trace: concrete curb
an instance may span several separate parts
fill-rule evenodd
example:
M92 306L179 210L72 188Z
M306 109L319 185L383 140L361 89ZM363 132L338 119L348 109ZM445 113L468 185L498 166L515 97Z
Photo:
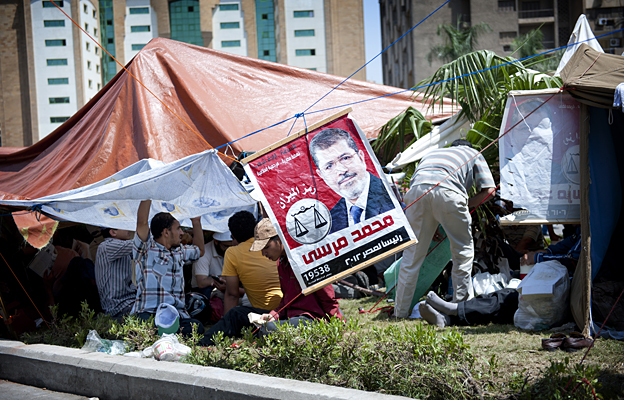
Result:
M405 399L400 397L293 380L263 376L218 368L109 355L101 353L87 352L82 350L42 344L26 345L21 342L0 340L0 378L19 383L90 397L97 397L101 400L170 398L192 398L199 395L203 399L281 399L285 400L350 399L358 400L379 399Z

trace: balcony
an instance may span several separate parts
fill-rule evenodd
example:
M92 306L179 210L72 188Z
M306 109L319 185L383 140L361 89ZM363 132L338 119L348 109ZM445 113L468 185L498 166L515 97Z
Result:
M541 9L537 10L521 10L518 12L519 24L530 24L545 23L554 22L554 9Z

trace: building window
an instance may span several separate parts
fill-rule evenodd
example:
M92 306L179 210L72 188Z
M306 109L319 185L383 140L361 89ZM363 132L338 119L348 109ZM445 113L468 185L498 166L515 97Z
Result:
M294 31L295 35L295 37L310 37L315 36L315 33L314 29L308 29L306 30L296 30Z
M132 50L134 51L138 51L142 49L147 44L132 44Z
M48 47L62 46L66 46L66 40L64 39L56 39L52 40L45 40L45 46Z
M240 28L240 23L238 22L224 22L220 23L220 28L223 29L236 29Z
M64 27L65 25L65 21L63 20L44 20L44 27Z
M85 23L85 31L88 32L89 28L89 27L88 23Z
M314 56L315 54L315 49L297 49L296 52L296 56Z
M270 50L263 50L263 56L270 56Z
M95 54L98 55L99 55L99 47L95 47Z
M304 11L294 11L294 18L310 18L314 17L314 11L312 10L306 10Z
M108 38L107 41L108 44L113 44L114 42L114 38Z
M90 43L88 42L86 42L86 50L89 51L90 51Z
M91 61L88 61L87 59L87 67L90 71L91 67Z
M64 66L68 65L68 60L66 59L47 59L46 62L47 62L47 66Z
M270 19L269 18L268 14L261 14L261 19L266 20Z
M94 28L94 36L97 36L97 28Z
M129 7L129 12L131 15L136 14L149 14L149 7L131 7L130 9Z
M505 12L510 11L516 11L516 4L515 0L498 0L498 10L501 11Z
M150 32L150 27L149 25L146 25L142 26L131 26L131 31L132 33L145 32Z
M85 5L83 5L83 10L85 14L88 14L88 7L85 3Z
M100 73L100 68L99 64L96 64L96 73L100 74L98 73Z
M108 26L112 26L113 24L113 20L111 19L110 19L106 20L107 27Z
M235 11L239 10L239 5L237 4L219 4L219 10L222 11Z
M92 86L92 80L89 79L88 82L88 88L90 88L91 90Z
M511 45L504 45L503 47L503 51L506 52L511 52Z
M95 20L96 18L96 10L94 10L96 9L92 10L92 15Z
M226 41L221 41L221 47L225 48L226 47L240 47L241 45L241 44L240 40L228 40Z
M50 122L53 123L63 123L69 119L69 117L50 117Z
M52 1L43 1L43 8L56 8L56 7ZM57 0L55 1L59 8L60 7L64 7L63 0Z
M500 32L499 35L499 44L504 45L511 45L512 41L517 37L517 32L513 31L508 31L510 32Z
M69 84L69 82L68 78L48 78L48 84L50 85L54 85Z
M201 32L200 23L199 0L177 0L169 3L169 9L171 32L171 39L191 44L203 46L204 42Z
M101 85L99 82L97 85L97 90L99 91L101 89Z
M49 104L66 104L70 103L69 98L70 97L50 97L49 100Z

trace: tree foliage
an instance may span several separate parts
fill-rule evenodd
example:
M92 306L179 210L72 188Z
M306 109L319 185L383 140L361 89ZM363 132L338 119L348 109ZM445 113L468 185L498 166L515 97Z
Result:
M478 44L478 37L484 33L491 32L491 28L487 23L483 22L467 27L462 27L461 15L458 17L456 25L446 24L438 25L437 32L437 36L444 36L444 43L433 46L427 56L430 66L434 58L436 58L444 62L449 62L473 51Z

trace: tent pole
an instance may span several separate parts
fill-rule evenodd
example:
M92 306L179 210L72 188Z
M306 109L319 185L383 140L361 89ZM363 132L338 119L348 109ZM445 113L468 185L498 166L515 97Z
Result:
M581 195L580 202L581 224L581 252L579 262L576 271L580 276L582 283L581 293L582 321L576 321L582 323L582 333L585 337L589 337L590 333L591 315L590 311L591 303L591 244L589 190L590 178L589 155L589 107L585 104L581 104L580 115L580 163L581 167L580 174L580 191Z

